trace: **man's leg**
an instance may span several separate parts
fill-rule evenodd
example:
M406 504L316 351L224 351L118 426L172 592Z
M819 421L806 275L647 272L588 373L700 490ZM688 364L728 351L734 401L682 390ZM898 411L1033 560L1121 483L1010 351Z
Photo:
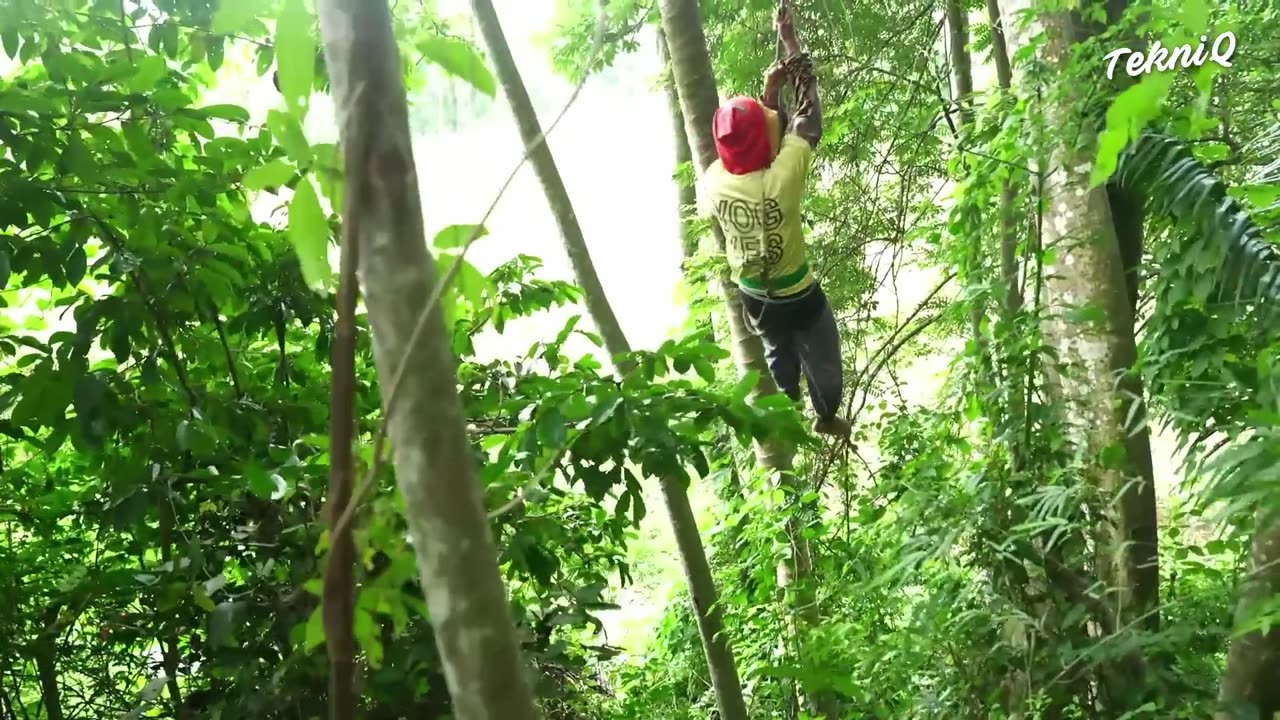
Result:
M776 323L766 322L774 318L765 318L770 309L760 301L740 292L739 296L742 303L744 319L749 328L761 338L769 371L780 391L798 402L801 398L800 385L800 360L794 340L794 334L790 329L776 327Z
M818 420L815 424L815 430L822 433L848 436L849 424L836 417L843 392L843 370L840 341L837 324L830 306L824 295L821 301L821 310L807 327L797 328L795 342L798 356L806 378L810 398ZM819 287L815 292L822 293Z

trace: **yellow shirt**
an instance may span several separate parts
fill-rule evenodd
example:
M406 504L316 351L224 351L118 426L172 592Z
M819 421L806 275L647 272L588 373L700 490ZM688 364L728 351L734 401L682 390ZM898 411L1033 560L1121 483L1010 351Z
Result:
M801 223L800 209L813 150L806 140L795 134L787 134L783 139L778 155L768 168L742 175L730 174L717 159L704 174L703 213L713 215L722 227L726 241L726 253L733 280L747 291L762 295L769 291L776 296L792 295L807 289L815 280L808 265Z

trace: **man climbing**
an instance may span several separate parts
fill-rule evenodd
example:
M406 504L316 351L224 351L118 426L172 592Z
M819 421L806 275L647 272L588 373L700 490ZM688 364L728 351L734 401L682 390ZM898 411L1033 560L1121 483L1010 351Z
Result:
M761 100L739 95L721 106L714 116L713 133L719 157L704 173L704 196L725 234L731 276L737 285L746 323L764 342L769 370L780 390L799 402L802 371L816 417L814 432L848 438L851 426L836 415L843 390L841 347L835 319L826 297L808 265L800 213L808 169L822 132L820 103L811 58L801 48L791 13L784 0L777 14L776 27L787 58L769 70ZM789 122L778 98L783 83L788 77L794 84L797 108Z

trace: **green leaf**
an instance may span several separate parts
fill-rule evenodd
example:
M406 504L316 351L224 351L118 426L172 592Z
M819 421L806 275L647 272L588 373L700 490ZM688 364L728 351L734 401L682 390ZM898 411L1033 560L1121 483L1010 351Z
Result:
M323 287L332 279L332 271L327 255L330 231L310 178L305 178L298 185L288 208L288 235L298 256L304 278L307 284L313 288Z
M484 61L470 44L458 39L435 36L421 41L417 49L428 59L440 66L445 71L468 83L487 96L494 97L496 89L495 81Z
M312 89L315 64L316 43L315 20L302 0L287 0L276 25L275 45L280 89L294 117L300 121L305 118Z
M313 154L299 121L295 116L278 110L270 110L268 114L267 124L275 140L286 152L289 157L302 167L308 167L313 159Z
M7 56L12 60L18 56L21 43L21 39L15 27L11 26L0 31L0 45L2 45Z
M110 340L110 349L117 362L122 365L127 362L131 354L131 338L128 326L118 321L113 324Z
M341 212L341 202L343 198L342 158L336 145L328 143L312 145L314 160L312 170L322 192L329 201L335 213Z
M310 616L307 622L305 631L304 650L310 651L318 647L324 643L325 639L325 633L323 623L322 606L318 605Z
M1148 123L1161 112L1165 98L1177 73L1171 72L1159 72L1145 76L1141 81L1122 92L1113 100L1106 113L1106 128L1098 138L1098 153L1091 174L1091 186L1096 187L1107 181L1116 170L1120 154Z
M87 256L83 246L76 245L68 255L63 265L68 285L73 287L78 285L83 280L87 270Z
M1205 0L1183 0L1182 7L1182 18L1184 26L1193 33L1198 35L1206 31L1209 23L1210 9Z
M437 250L446 250L464 247L471 238L479 239L487 235L487 230L484 226L470 225L450 225L437 233L433 239L432 244Z
M715 374L715 370L712 364L704 359L699 357L692 359L693 368L700 377L709 384L713 384L716 378Z
M566 423L564 417L557 407L552 407L540 414L537 427L537 435L539 440L544 447L559 448L563 446L566 439Z
M203 113L208 117L224 120L237 123L247 123L250 119L250 115L247 109L237 105L231 104L216 104L199 108L199 111Z
M454 278L454 284L460 295L470 303L473 307L478 308L483 304L483 295L488 286L487 279L469 262L462 258L458 258L457 262L460 263L457 273Z
M8 252L0 250L0 291L3 291L7 286L11 273L11 260Z
M256 13L261 6L260 0L220 0L217 10L214 14L212 21L212 31L217 34L233 34L243 29L256 18Z
M262 499L270 499L276 489L276 484L264 468L254 463L245 467L243 477L249 490L256 496Z
M128 87L135 92L145 92L151 90L168 71L168 67L163 57L156 55L143 55L135 59L132 69L128 76Z
M243 178L243 185L252 190L261 190L269 188L276 188L282 186L292 178L296 171L296 167L285 159L277 158L264 165L254 168L246 173Z
M379 629L371 614L362 608L356 607L354 614L354 635L360 646L365 653L371 667L376 669L381 667L383 649L379 637Z
M746 398L759 381L760 377L759 371L753 369L747 372L732 389L730 396L735 402L740 402Z

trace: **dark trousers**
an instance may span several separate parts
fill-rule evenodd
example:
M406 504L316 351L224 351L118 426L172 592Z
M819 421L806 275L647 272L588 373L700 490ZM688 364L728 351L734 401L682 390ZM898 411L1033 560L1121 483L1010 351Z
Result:
M803 372L811 402L818 418L829 419L836 415L843 391L843 370L839 335L833 312L822 289L816 284L796 296L763 300L738 289L746 323L763 341L769 370L780 390L796 400L800 399L800 377Z

